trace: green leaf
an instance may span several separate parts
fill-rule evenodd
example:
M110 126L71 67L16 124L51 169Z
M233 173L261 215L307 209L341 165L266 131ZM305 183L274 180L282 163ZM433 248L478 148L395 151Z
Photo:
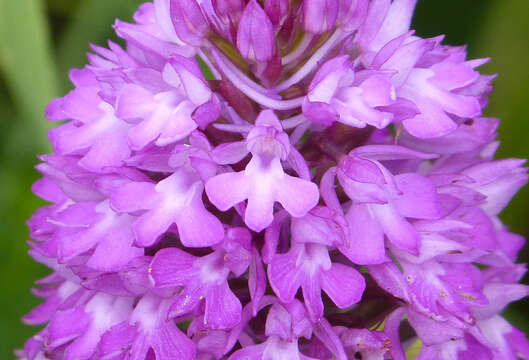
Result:
M22 115L22 121L13 129L18 133L24 133L25 137L23 143L32 146L39 151L43 151L49 148L48 142L45 135L45 130L51 126L44 118L43 114L46 104L58 93L56 71L50 49L50 42L49 31L42 0L0 0L0 67L11 96L16 106L17 111Z
M71 87L68 80L67 75L69 69L82 67L87 61L86 54L89 50L89 43L105 46L108 39L116 40L112 26L116 18L126 21L131 19L134 12L143 1L141 0L81 0L75 14L70 22L66 27L59 40L57 48L59 66L61 77L61 83L65 89Z

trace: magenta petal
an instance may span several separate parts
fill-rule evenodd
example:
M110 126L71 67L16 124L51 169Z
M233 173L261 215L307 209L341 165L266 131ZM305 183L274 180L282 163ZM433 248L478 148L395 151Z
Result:
M102 337L98 345L98 351L97 355L103 358L108 358L111 356L118 356L127 351L137 335L137 331L136 326L129 325L127 321L111 327Z
M405 217L424 219L437 219L441 214L440 207L436 189L432 181L418 174L408 173L395 176L396 186L403 194L394 198L392 203L400 214Z
M129 84L122 89L117 101L116 110L116 115L121 119L144 118L150 114L155 106L154 98L152 93L142 87L137 85Z
M188 207L178 214L176 216L176 222L180 239L183 245L189 247L207 247L221 242L224 237L224 229L222 224L219 219L207 211L202 203L201 196L198 205Z
M294 217L301 217L305 215L314 207L318 204L319 198L319 190L317 185L309 181L287 175L285 175L280 184L277 185L276 194L277 201Z
M390 40L408 31L410 26L411 20L417 0L396 0L392 1L384 20L373 42L375 46L379 46L383 45ZM378 1L378 2L386 5L390 2L384 1ZM384 16L384 12L382 12L382 16Z
M136 245L143 247L147 247L152 245L157 241L158 237L164 233L170 226L173 222L172 214L169 214L162 209L157 209L148 212L142 215L134 222L133 227L134 234L136 238Z
M164 125L164 121L167 120L167 114L156 114L156 113L145 119L140 123L132 127L128 132L128 140L130 145L133 150L141 150L153 141L158 137L162 130Z
M47 298L44 303L42 303L36 307L27 314L23 316L22 320L25 324L32 325L38 325L46 323L50 320L57 310L62 301L60 297L55 295Z
M132 246L133 240L133 235L131 231L127 231L124 229L117 229L117 230L109 233L105 238L101 240L87 263L87 265L96 269L106 271L110 271L122 268L132 260L145 254L143 249Z
M412 135L419 138L433 138L451 133L457 128L457 124L443 112L436 107L426 103L418 104L421 113L410 119L405 120L403 123L407 131Z
M222 165L229 164L233 164L237 163L243 159L248 153L245 140L237 142L225 143L218 146L211 152L211 156L213 160L217 163Z
M179 330L175 322L171 320L167 320L166 316L167 312L168 301L150 294L141 298L135 308L130 320L130 325L136 325L137 330L137 334L128 353L131 355L130 360L141 360L149 358L147 355L151 347L157 359L158 358L177 359L190 360L194 359L196 354L195 346L189 338Z
M176 33L181 40L192 45L200 45L202 41L202 38L206 33L208 29L208 24L202 13L200 7L195 0L170 0L170 13Z
M89 319L83 309L78 307L78 308L61 311L56 314L48 326L49 336L49 345L55 347L63 344L75 338L84 332L89 324Z
M512 302L523 298L529 296L529 286L521 284L492 283L485 286L483 293L489 302L485 306L477 307L474 311L475 316L479 319L486 319L492 317L496 314L501 313L508 304Z
M264 269L261 257L259 256L259 252L254 248L252 251L252 261L250 264L248 274L248 286L250 294L252 301L252 310L255 315L258 310L259 304L266 291L267 283L266 273Z
M263 343L258 345L248 346L238 350L233 354L229 358L229 360L263 360L263 353L267 343Z
M187 204L173 216L174 220L177 224L180 240L184 246L193 247L207 247L219 243L224 237L224 229L222 224L219 219L205 209L202 199L203 188L201 183L192 188L190 198Z
M155 184L144 182L131 182L120 187L113 192L111 198L111 207L118 212L132 212L149 208L155 203Z
M392 356L395 360L406 360L406 356L400 340L399 329L401 324L402 318L405 312L405 308L399 308L394 311L388 316L384 330L385 334L387 335L390 340L391 347L390 348L390 352Z
M274 291L282 301L287 303L293 300L303 280L303 273L296 265L296 258L289 253L285 254L274 256L271 262L268 266L268 275L270 283Z
M519 252L523 247L526 241L523 236L504 231L497 234L498 238L498 242L504 253L513 261L517 258Z
M49 221L60 226L71 228L88 228L90 224L97 223L102 217L102 215L96 211L96 202L79 202L69 206L63 210L50 216Z
M206 296L206 305L204 319L204 324L213 329L229 329L239 323L241 319L242 306L239 300L233 293L226 282L224 282L220 285L212 286Z
M442 62L436 64L431 67L435 74L429 81L439 87L449 91L467 86L476 81L479 77L479 73L477 72L471 67L465 64L457 63Z
M336 179L336 167L332 167L326 171L322 178L320 182L320 192L323 200L328 207L339 214L343 214L343 211L340 202L336 193L335 185Z
M330 269L321 273L321 287L339 308L346 308L360 301L365 287L365 281L362 275L356 270L348 266L342 264L334 263Z
M256 0L250 0L244 10L238 27L237 36L237 47L242 56L252 61L263 62L267 61L272 58L274 50L274 31L272 23L263 9Z
M266 319L265 330L267 336L277 335L283 338L287 338L290 336L292 325L292 318L288 311L282 306L278 304L275 304L271 306Z
M416 229L406 220L401 216L389 205L372 205L370 206L381 226L391 243L392 243L400 249L407 251L414 254L417 254L419 248L420 238Z
M308 96L303 103L302 107L304 115L310 120L315 123L320 124L325 126L329 126L333 123L339 119L339 115L336 110L332 106L325 102L314 101L310 101Z
M89 250L95 245L96 245L99 239L92 233L94 232L86 231L72 236L68 236L64 235L61 237L59 237L58 245L58 258L60 262L66 262L70 260L76 256L84 253Z
M265 0L265 3L264 7L265 11L272 22L276 28L280 24L284 17L288 15L290 7L289 0Z
M363 183L382 185L386 183L384 176L378 165L374 162L370 160L351 156L347 156L341 161L340 165L340 169L350 178L355 181Z
M56 98L52 100L51 100L49 104L47 106L45 110L45 114L46 118L50 121L57 121L64 120L68 119L68 117L63 111L62 107L63 99L61 98Z
M167 248L157 252L152 262L149 270L155 285L159 287L176 286L185 285L192 275L191 269L196 258L181 250L174 248Z
M322 318L314 327L314 332L317 338L324 344L326 348L335 355L331 357L341 360L346 360L348 357L345 352L343 344L338 335L335 331L332 326L326 318ZM314 360L314 358L303 357L302 360Z
M391 261L377 265L371 265L367 267L370 274L382 289L383 289L395 297L410 302L408 294L408 285L404 277L402 272L396 264Z
M274 199L268 184L268 186L263 186L262 188L258 186L252 190L248 198L248 203L244 217L245 222L249 228L257 232L261 231L271 224L273 220L273 211Z
M408 320L417 333L425 344L427 345L450 341L463 337L463 329L462 329L447 321L442 322L440 321L436 321L416 311L408 311L407 314Z
M121 136L105 136L103 137L93 144L88 153L80 160L79 165L88 170L97 172L99 170L108 167L118 167L122 166L125 160L129 158L131 151L129 147L126 135L124 134Z
M364 204L353 204L346 216L349 227L349 233L345 244L339 247L340 251L353 262L360 265L377 264L386 261L384 239L384 235L381 227L372 214L368 205Z
M203 105L211 99L211 91L204 80L200 69L196 61L179 55L174 55L173 57L165 67L163 71L163 80L175 87L183 86L184 89L187 96L191 102L197 105Z
M203 301L202 288L189 288L185 287L184 291L180 292L175 301L171 305L168 311L168 318L172 318L181 316L191 312Z
M239 172L237 173L227 173L218 175L209 180L205 185L205 189L209 199L216 207L222 211L225 211L237 204L247 199L250 190L250 186L243 172Z
M175 107L172 113L167 118L160 132L161 132L160 136L156 139L155 143L160 146L164 146L171 143L182 139L189 135L194 130L198 127L197 123L192 118L192 114L195 109L195 105L188 101L183 101Z
M89 122L99 117L101 113L97 106L101 100L97 92L97 88L91 87L81 87L73 90L63 98L62 109L63 113L69 118L82 121L83 122Z
M213 0L213 6L217 15L227 23L231 21L235 23L240 17L244 7L244 2L240 0Z
M377 161L392 160L429 159L434 159L438 157L438 155L434 154L416 151L406 147L397 145L391 145L385 144L383 145L365 145L352 150L351 155L355 155L359 157Z
M174 322L168 321L166 325L161 327L156 331L156 335L152 337L152 345L151 345L157 359L173 359L192 360L196 358L195 351L195 345L187 336L180 331Z
M315 34L322 34L332 29L337 18L339 5L339 0L305 0L303 4L303 27L305 31Z
M302 288L303 298L307 308L310 317L312 321L317 322L323 316L324 306L321 294L321 283L319 275L312 276L308 275L305 278L302 284Z

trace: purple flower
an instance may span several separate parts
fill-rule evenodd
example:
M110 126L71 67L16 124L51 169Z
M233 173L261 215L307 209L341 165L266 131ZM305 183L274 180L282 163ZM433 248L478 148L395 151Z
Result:
M252 158L243 171L236 173L225 173L215 176L206 183L206 191L210 200L220 211L225 211L244 200L249 199L243 219L251 230L260 231L267 227L273 221L273 205L277 200L293 217L301 217L317 204L319 193L316 185L310 181L294 177L285 173L280 161L286 159L290 151L290 145L287 134L282 131L280 122L272 111L267 110L261 113L255 122L256 126L248 135L246 142L247 150L252 153Z
M323 305L321 295L323 289L339 309L343 309L351 306L359 301L365 287L365 281L358 271L342 264L331 262L326 245L307 244L305 245L294 245L288 253L274 256L268 267L268 276L271 285L280 300L286 303L292 302L299 287L302 288L303 296L310 316L313 321L317 321L323 314Z
M328 125L335 121L339 121L345 124L356 127L363 127L370 125L380 128L386 127L394 117L391 113L383 111L382 107L390 105L396 101L395 91L391 82L385 75L368 72L354 74L352 63L347 60L347 56L342 56L328 61L320 68L311 82L307 96L303 105L303 113L312 121Z
M274 52L274 32L272 23L263 9L255 0L250 0L243 11L239 24L237 32L237 47L241 55L250 61L263 62L269 61Z
M44 302L23 318L23 322L44 327L15 354L21 359L93 360L98 359L263 359L405 359L409 345L420 346L419 359L512 359L529 356L529 340L499 314L510 303L529 295L529 287L518 283L527 269L515 261L525 239L511 232L498 216L529 178L522 159L495 160L497 119L481 117L494 77L481 75L476 69L487 60L467 60L464 48L441 44L442 38L421 39L409 29L416 0L249 0L156 0L141 5L130 24L117 20L113 28L126 44L124 48L110 41L107 48L92 46L88 65L69 74L75 88L63 98L52 100L45 113L50 121L66 121L48 133L55 154L41 156L37 170L44 176L33 185L33 192L48 202L29 219L31 257L53 270L34 291Z
M154 258L149 271L156 287L182 287L169 309L169 316L180 316L194 310L203 299L205 303L204 317L203 321L206 326L215 329L228 329L238 324L241 319L241 304L239 300L230 289L227 281L230 271L239 276L243 273L249 265L250 257L250 250L244 247L249 247L250 235L244 228L239 231L232 229L228 236L222 248L208 255L198 258L178 249L170 248L159 251Z
M339 6L339 0L308 0L303 2L303 29L307 32L314 34L322 34L332 29L337 18Z
M102 358L127 356L131 359L145 359L151 348L157 358L163 358L194 359L196 351L193 343L177 327L175 323L166 320L166 314L168 302L153 295L146 295L137 303L128 320L113 326L102 336L98 346L97 356Z
M214 216L206 210L202 201L203 184L195 171L183 168L156 184L149 182L132 182L124 185L112 193L111 201L112 207L117 211L123 213L134 213L139 211L146 210L144 214L136 218L132 227L138 245L145 247L150 246L155 243L158 237L166 232L173 223L177 225L178 233L183 244L192 247L200 247L212 245L221 241L223 237L223 230L221 222ZM205 225L204 231L200 234L196 232L195 224Z

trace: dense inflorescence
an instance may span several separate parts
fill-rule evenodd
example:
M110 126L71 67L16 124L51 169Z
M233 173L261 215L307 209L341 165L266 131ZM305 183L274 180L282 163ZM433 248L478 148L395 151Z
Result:
M528 178L521 159L495 160L497 119L482 117L493 78L474 70L488 60L466 60L465 48L442 45L442 37L422 39L409 29L416 0L155 0L139 7L132 24L116 21L114 28L127 45L92 46L88 65L69 74L75 88L63 98L52 100L45 113L50 121L65 121L48 133L55 153L43 156L37 168L43 175L32 191L49 202L29 219L31 256L54 271L33 291L45 301L23 319L28 324L47 324L16 354L22 359L231 359L405 359L405 351L414 344L422 347L417 359L529 359L529 341L500 315L507 304L528 295L529 288L518 283L526 268L514 262L525 240L509 231L497 216Z

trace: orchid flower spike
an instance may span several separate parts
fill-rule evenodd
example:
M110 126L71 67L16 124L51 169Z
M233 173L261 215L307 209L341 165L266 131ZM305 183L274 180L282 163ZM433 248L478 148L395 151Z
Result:
M519 283L527 268L515 262L525 239L511 232L498 216L528 179L523 159L496 159L498 119L482 117L494 76L482 75L476 69L488 60L467 60L465 48L443 44L441 37L422 39L409 28L417 0L155 0L141 5L130 24L117 20L114 26L125 47L109 42L107 47L93 46L86 66L69 72L75 89L47 106L46 118L63 123L48 132L54 153L41 156L37 169L43 176L33 186L34 193L48 202L27 221L31 238L29 255L52 270L33 292L44 301L22 319L41 328L15 355L21 360L145 360L286 360L335 359L404 360L412 343L419 360L529 359L529 342L523 333L500 315L508 304L529 295L529 287Z

